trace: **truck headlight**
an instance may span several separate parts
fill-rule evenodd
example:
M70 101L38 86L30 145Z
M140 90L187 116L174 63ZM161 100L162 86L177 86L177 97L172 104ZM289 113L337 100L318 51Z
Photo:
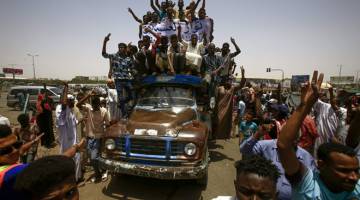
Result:
M115 142L114 139L107 139L105 142L105 146L107 150L114 150L116 145L115 146Z
M193 156L196 152L196 145L193 143L189 143L185 145L184 150L185 154L189 156Z

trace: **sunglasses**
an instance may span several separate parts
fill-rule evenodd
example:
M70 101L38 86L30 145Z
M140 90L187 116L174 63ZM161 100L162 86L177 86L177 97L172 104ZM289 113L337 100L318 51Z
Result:
M23 144L24 143L20 141L16 141L16 142L9 146L2 148L0 148L0 156L1 156L12 153L14 150L15 149L19 149Z

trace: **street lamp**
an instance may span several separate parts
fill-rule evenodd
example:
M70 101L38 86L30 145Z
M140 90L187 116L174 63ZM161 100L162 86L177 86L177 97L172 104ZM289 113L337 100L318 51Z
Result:
M284 75L284 70L282 69L276 69L272 68L268 67L270 68L266 68L266 72L277 71L281 71L282 73L282 78L281 82L282 84L281 85L283 89Z
M359 73L360 71L357 71L356 74L356 80L355 81L357 82L355 82L358 90L359 88Z
M33 55L29 53L27 55L31 57L32 57L33 72L33 78L36 79L35 67L35 63L34 58L40 56L38 55Z

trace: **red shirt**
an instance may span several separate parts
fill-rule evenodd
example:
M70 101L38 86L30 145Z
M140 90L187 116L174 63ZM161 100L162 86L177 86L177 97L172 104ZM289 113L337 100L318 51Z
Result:
M311 149L313 146L317 137L319 137L314 119L309 116L306 116L301 126L301 133L298 145L303 148L306 149Z

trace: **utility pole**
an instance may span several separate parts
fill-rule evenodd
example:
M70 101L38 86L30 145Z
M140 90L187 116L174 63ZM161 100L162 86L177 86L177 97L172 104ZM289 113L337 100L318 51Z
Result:
M339 71L338 84L340 86L338 86L340 89L341 76L342 68L342 64L341 64L337 66L341 67L340 68Z
M32 57L32 61L33 71L33 79L36 79L35 66L35 59L33 58L40 56L36 54L37 55L33 55L29 53L27 55L31 57Z

